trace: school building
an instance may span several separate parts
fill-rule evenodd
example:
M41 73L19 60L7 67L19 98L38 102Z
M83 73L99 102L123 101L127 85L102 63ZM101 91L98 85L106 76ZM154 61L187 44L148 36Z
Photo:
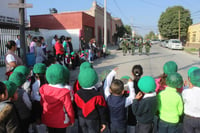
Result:
M52 39L55 34L59 36L63 35L72 37L72 43L75 50L79 50L80 40L79 42L80 36L84 36L84 37L87 43L91 38L95 38L97 43L97 46L102 47L104 38L104 8L99 6L96 2L92 2L92 6L89 10L83 11L66 12L50 14L40 15L36 15L30 16L30 23L31 29L36 31L40 31L42 35L46 38L50 38ZM117 26L119 26L123 25L123 24L120 18L113 18L109 12L107 12L107 40L108 44L115 44L116 40L117 40L116 35L117 29L116 31Z

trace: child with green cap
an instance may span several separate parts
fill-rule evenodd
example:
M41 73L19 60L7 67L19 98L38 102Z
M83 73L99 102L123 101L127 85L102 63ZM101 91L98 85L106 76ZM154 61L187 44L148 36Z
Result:
M24 132L28 132L29 122L30 124L30 118L32 106L32 104L28 95L24 89L23 90L22 86L26 80L26 79L25 75L20 72L14 72L14 74L13 72L9 78L9 81L11 81L16 84L17 88L18 98L15 102L14 100L14 105L15 105L18 112L19 112L19 116L21 120L21 125L23 133Z
M95 84L96 85L98 81L98 76L95 70L91 68L86 65L86 67L83 71L82 69L83 65L80 69L80 72L78 76L78 80L80 85L82 88L83 89L78 90L76 94L75 95L75 101L77 108L77 112L80 129L82 133L96 133L103 132L103 131L106 127L106 110L107 108L106 103L102 94L96 90Z
M2 82L6 85L8 93L8 100L12 101L16 101L18 98L17 88L16 84L11 81L4 81Z
M156 85L156 90L154 90L158 93L166 88L167 84L166 86L166 79L168 74L172 73L177 72L178 68L177 64L175 63L177 62L172 61L168 61L164 64L163 69L163 73L159 78L155 79Z
M19 121L19 117L18 119L17 113L13 104L13 103L8 100L7 100L9 96L12 97L13 92L14 94L14 90L16 91L17 86L13 86L14 83L9 84L11 83L8 81L3 82L5 83L1 82L0 83L0 132L3 133L21 133L20 128ZM9 90L9 92L12 92L8 94L8 91L6 90Z
M188 81L189 81L188 83L186 79L184 82L184 89L190 88L194 87L193 86L190 81L190 76L193 71L197 69L199 69L199 68L194 66L194 67L189 68L188 71Z
M46 125L48 128L48 132L51 133L66 133L66 128L74 123L74 111L72 105L71 97L70 94L70 90L66 89L64 86L66 82L66 71L64 67L62 65L58 64L52 64L51 66L47 68L46 75L46 77L48 84L44 84L44 85L40 87L39 91L41 96L41 100L40 101L43 108L42 115L42 123Z
M41 123L42 105L41 107L40 101L41 97L39 93L39 88L46 83L45 75L46 71L46 65L42 63L38 63L34 65L33 69L34 81L35 81L31 86L31 92L32 108L32 120L36 125L40 125Z
M24 76L25 74L26 80L25 82L22 86L22 87L30 96L30 90L31 92L30 87L31 81L29 79L30 72L29 68L23 65L19 65L21 66L17 66L14 70L13 72L21 72Z
M145 76L141 78L140 78L138 82L138 86L140 90L133 101L132 107L132 111L135 116L136 116L137 122L135 131L138 133L151 133L153 130L153 125L154 117L157 111L157 99L155 90L156 88L156 84L154 79L150 76Z
M166 82L167 87L162 91L158 94L158 105L159 119L158 132L161 133L173 133L178 131L179 125L180 116L182 115L183 111L183 103L182 99L180 95L177 91L176 88L181 88L183 85L183 81L182 76L178 73L174 72L167 75Z
M107 102L110 116L110 127L111 133L119 132L122 133L126 133L127 123L126 117L127 113L127 107L132 104L135 94L133 86L133 82L129 77L128 85L129 91L129 95L127 98L124 94L125 90L124 89L124 84L121 80L117 79L114 79L118 68L115 68L108 74L104 83L104 92L105 98Z
M200 90L200 69L198 68L188 73L189 81L191 85L192 88L188 89L184 89L182 93L182 96L184 104L184 114L183 129L183 133L199 133L200 129L200 124L199 126L200 120L200 96L199 98Z

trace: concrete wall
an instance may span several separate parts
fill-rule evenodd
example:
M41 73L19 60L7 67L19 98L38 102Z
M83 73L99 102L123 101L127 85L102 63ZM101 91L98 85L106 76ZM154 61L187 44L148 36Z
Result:
M194 44L192 45L197 44L199 44L200 46L200 23L198 24L196 24L189 26L188 31L188 35L187 44Z
M48 50L51 50L51 42L55 34L59 35L58 36L58 37L62 36L62 35L71 37L72 39L73 49L75 50L79 50L79 39L80 29L76 29L60 30L53 30L41 29L39 30L42 36L44 36L45 39L48 45Z

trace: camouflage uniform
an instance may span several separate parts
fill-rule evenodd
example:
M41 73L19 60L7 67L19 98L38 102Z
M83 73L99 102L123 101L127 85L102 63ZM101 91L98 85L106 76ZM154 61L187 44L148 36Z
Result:
M151 45L149 40L147 40L145 44L145 50L147 55L149 55L150 51Z
M141 56L143 47L143 42L141 38L138 42L139 48L139 53Z
M130 42L130 46L131 50L133 56L135 52L136 42L134 39L134 37Z
M121 43L123 54L125 56L127 52L129 43L128 40L124 39L123 40Z

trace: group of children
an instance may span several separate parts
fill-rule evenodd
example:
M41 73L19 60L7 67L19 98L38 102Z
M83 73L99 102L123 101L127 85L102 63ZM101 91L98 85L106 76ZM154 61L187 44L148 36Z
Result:
M132 69L133 80L127 76L120 79L115 79L118 68L115 68L99 81L98 75L92 65L87 62L82 63L80 67L80 71L77 79L73 87L69 84L70 73L67 67L57 64L53 64L48 67L41 63L35 64L31 74L28 68L24 66L17 66L7 81L0 82L0 133L19 133L28 132L29 123L36 126L42 124L46 124L49 133L66 133L68 127L74 125L75 119L78 119L78 132L83 133L98 133L102 132L121 133L131 132L142 133L175 133L179 132L190 133L198 133L200 130L200 105L199 101L200 87L200 68L196 67L191 67L188 71L188 83L184 82L182 76L177 72L178 68L177 64L173 61L167 61L163 67L163 73L157 80L150 76L143 76L143 69L141 65L134 65ZM183 123L182 130L179 123Z

